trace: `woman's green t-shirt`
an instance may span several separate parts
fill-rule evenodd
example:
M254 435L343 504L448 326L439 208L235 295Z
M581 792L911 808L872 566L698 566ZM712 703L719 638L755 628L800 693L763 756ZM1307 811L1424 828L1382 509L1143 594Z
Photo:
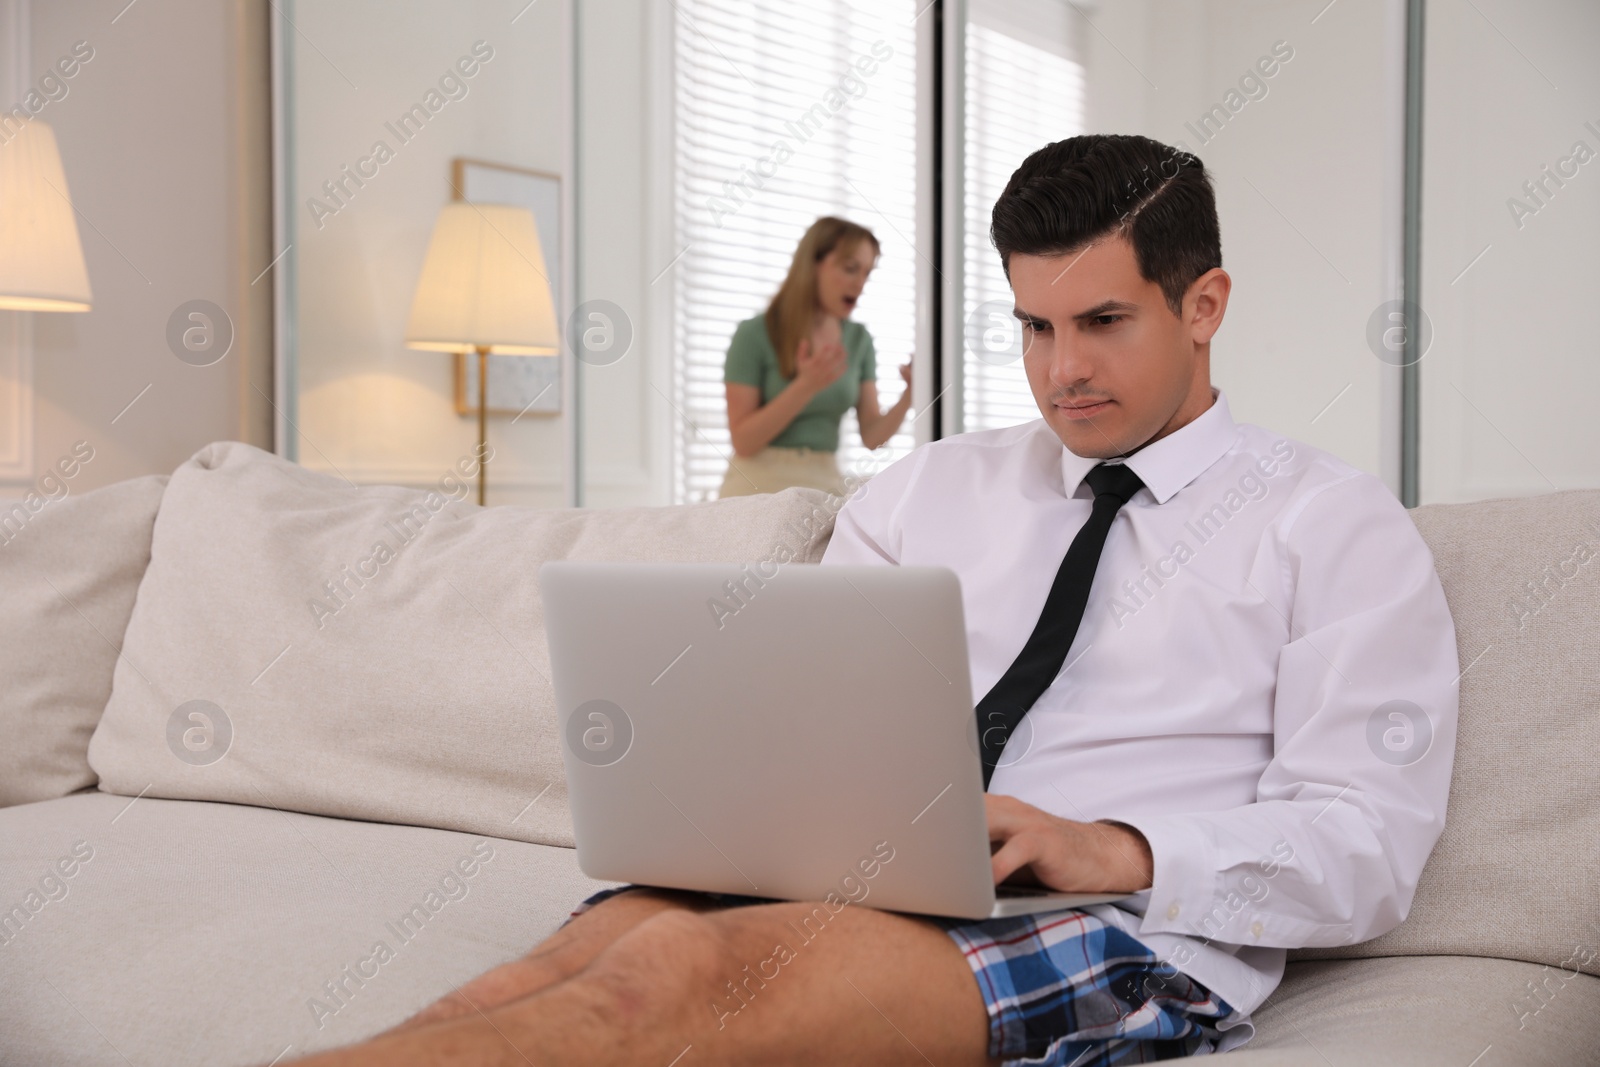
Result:
M859 323L846 319L841 322L841 339L847 355L847 369L838 380L817 394L769 445L783 447L805 447L822 451L838 451L840 423L845 412L859 402L860 382L876 380L875 352L870 333ZM780 373L776 352L767 332L764 314L740 322L735 331L726 356L724 381L759 387L763 406L790 384Z

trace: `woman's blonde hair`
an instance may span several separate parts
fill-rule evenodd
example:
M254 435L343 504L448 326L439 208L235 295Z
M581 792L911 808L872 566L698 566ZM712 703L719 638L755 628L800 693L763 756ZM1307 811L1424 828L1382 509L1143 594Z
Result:
M837 248L847 255L863 240L871 241L876 255L882 248L871 230L839 217L825 216L813 223L799 241L787 276L765 312L766 329L776 352L781 376L791 380L796 374L796 359L799 342L810 332L818 297L817 265Z

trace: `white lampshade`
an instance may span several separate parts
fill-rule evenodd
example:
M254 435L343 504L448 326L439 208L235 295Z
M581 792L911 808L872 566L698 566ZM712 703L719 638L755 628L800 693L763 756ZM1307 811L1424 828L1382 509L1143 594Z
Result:
M452 202L442 209L436 222L412 304L406 336L407 347L443 351L469 351L484 345L494 354L545 355L559 352L559 336L545 261L531 210L511 205Z
M91 293L79 235L54 134L47 124L34 118L22 124L13 139L0 145L0 309L47 311L89 311L91 306Z

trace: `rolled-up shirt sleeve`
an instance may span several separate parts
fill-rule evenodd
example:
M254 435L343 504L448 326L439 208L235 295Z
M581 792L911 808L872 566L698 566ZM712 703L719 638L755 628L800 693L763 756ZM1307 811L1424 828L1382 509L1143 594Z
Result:
M1403 507L1376 478L1363 474L1324 484L1278 523L1278 580L1251 585L1285 620L1287 635L1278 660L1274 700L1273 754L1258 783L1257 802L1230 810L1117 819L1143 832L1151 847L1155 874L1139 932L1183 934L1231 944L1286 948L1348 944L1376 937L1399 925L1408 913L1421 871L1443 828L1456 738L1459 666L1453 621L1429 550Z

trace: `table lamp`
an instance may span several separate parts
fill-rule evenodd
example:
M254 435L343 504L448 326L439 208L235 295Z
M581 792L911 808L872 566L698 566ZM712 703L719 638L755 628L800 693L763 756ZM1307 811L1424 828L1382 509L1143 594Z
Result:
M532 211L525 207L460 201L445 205L436 221L412 304L405 343L410 348L457 353L476 352L478 371L478 441L479 445L478 504L486 504L486 448L488 355L551 355L559 353L559 336L545 263Z
M80 239L56 141L50 126L36 118L22 124L13 138L0 145L0 309L14 310L83 312L91 309L91 294Z

